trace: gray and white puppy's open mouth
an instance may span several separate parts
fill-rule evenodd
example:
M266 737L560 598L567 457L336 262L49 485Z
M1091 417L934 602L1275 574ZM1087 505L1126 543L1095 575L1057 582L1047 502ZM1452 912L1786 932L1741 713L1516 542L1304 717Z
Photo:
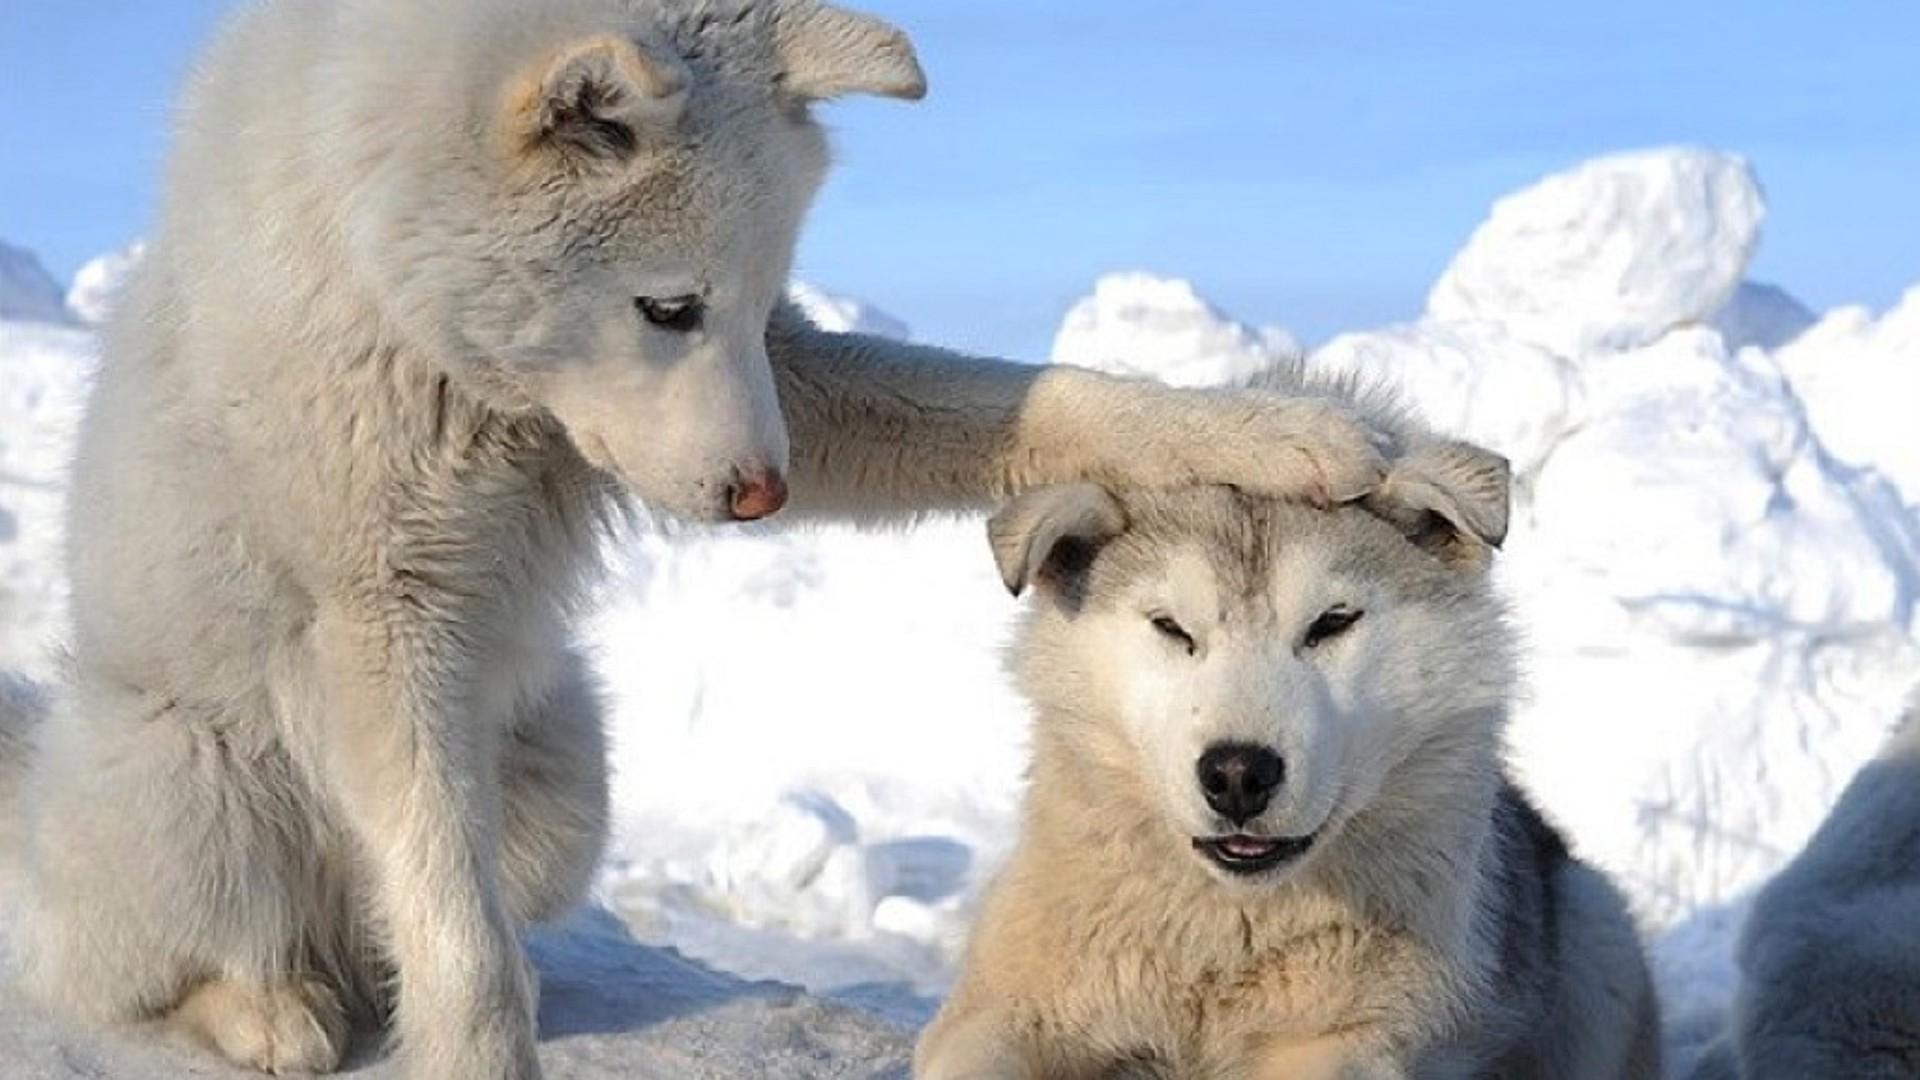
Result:
M1298 837L1257 837L1241 834L1218 837L1197 837L1192 840L1193 848L1221 868L1236 875L1253 875L1281 866L1306 853L1313 846L1315 834Z

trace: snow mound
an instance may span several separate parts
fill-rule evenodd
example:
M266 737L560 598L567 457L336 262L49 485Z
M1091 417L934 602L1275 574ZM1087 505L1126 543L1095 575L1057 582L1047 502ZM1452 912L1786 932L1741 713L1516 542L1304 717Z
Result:
M905 1080L910 1069L911 1031L859 1009L814 999L792 988L725 976L668 950L641 948L607 913L590 910L559 928L535 932L528 946L540 974L540 1056L546 1075L581 1080L735 1080L740 1077ZM0 1054L8 1080L69 1080L113 1076L168 1080L256 1077L260 1074L225 1068L209 1056L115 1034L70 1029L43 1016L0 983ZM370 1080L400 1077L395 1059L362 1045L341 1073Z
M144 244L136 243L120 251L96 257L82 266L75 276L66 296L65 305L82 323L98 326L106 321L124 285L126 277L139 262L144 253Z
M1435 428L1498 451L1509 459L1519 480L1526 483L1576 421L1582 386L1573 364L1539 346L1507 336L1499 325L1484 323L1442 323L1430 320L1375 331L1346 334L1333 339L1310 355L1309 369L1359 375L1388 382Z
M1920 503L1920 286L1907 291L1896 306L1875 320L1864 308L1848 307L1831 312L1778 351L1779 362L1835 456L1849 463L1874 466L1897 482L1908 504Z
M1920 662L1910 631L1920 579L1920 528L1883 477L1834 462L1775 363L1756 349L1730 356L1712 330L1689 329L1584 368L1586 402L1579 424L1555 447L1521 505L1503 571L1528 640L1534 694L1517 718L1511 741L1522 776L1572 832L1580 849L1616 873L1656 927L1729 901L1761 882L1802 844L1898 708Z
M1132 377L1153 377L1174 385L1213 385L1243 382L1279 361L1301 355L1299 343L1286 331L1275 328L1256 330L1232 321L1200 297L1188 282L1138 273L1102 276L1091 295L1070 308L1054 340L1051 361Z
M788 296L815 324L828 331L859 333L902 340L910 339L910 331L905 323L885 312L862 301L834 294L803 282L794 281L789 285Z
M1502 199L1442 275L1428 299L1427 314L1446 321L1489 321L1505 326L1510 334L1564 355L1647 344L1672 327L1708 318L1731 296L1758 238L1765 206L1757 183L1743 158L1704 150L1673 149L1619 155L1590 161Z
M66 324L73 321L57 283L32 253L0 242L0 319L59 324Z

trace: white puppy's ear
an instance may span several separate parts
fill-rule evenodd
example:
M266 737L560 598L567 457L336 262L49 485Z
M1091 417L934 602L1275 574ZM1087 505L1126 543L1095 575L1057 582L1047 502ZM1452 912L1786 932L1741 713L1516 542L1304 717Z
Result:
M1503 544L1508 528L1511 478L1510 464L1503 456L1465 443L1438 442L1418 447L1393 464L1381 486L1364 500L1364 506L1398 527L1417 544L1452 562L1484 566L1488 551Z
M1016 597L1032 584L1064 585L1088 564L1101 545L1127 528L1126 512L1112 494L1097 485L1085 483L1036 489L1020 495L995 514L988 523L988 534L1002 581Z
M902 31L877 18L810 0L789 0L776 8L774 28L775 50L784 89L804 103L851 94L867 94L911 100L921 99L926 93L926 80L910 40Z
M623 163L632 158L650 133L671 129L684 109L690 76L682 61L617 35L598 35L569 44L515 81L506 106L506 121L522 153L550 153L580 165Z

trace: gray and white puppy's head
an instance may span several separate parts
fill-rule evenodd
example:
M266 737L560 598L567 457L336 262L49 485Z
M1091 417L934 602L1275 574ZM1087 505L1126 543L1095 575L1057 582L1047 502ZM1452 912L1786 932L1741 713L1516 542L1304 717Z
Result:
M1357 819L1421 810L1418 802L1454 783L1485 789L1511 680L1510 637L1488 579L1491 549L1505 531L1508 474L1504 459L1460 444L1432 443L1403 457L1381 491L1364 503L1327 510L1249 497L1225 488L1118 493L1087 484L1035 490L1008 504L989 524L994 554L1009 589L1036 592L1014 651L1015 674L1037 709L1035 784L1069 788L1032 797L1079 800L1086 814L1156 822L1170 858L1193 859L1228 881L1270 883L1314 862Z
M554 0L540 5L503 2L474 5L491 13L445 48L460 54L467 116L418 135L435 147L413 190L390 192L368 209L368 238L391 267L390 307L436 343L463 380L496 405L547 410L562 423L584 455L653 505L694 519L756 518L779 508L790 448L763 339L771 311L781 296L802 218L829 163L826 142L808 107L821 100L857 92L912 99L924 94L924 79L907 37L884 22L810 0Z

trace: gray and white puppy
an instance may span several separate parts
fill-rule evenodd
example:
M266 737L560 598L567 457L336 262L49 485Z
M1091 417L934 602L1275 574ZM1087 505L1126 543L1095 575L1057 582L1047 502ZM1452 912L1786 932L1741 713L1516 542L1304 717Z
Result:
M1148 495L1073 484L1018 497L991 521L992 546L1008 586L1035 594L1012 654L1013 668L1035 711L1032 767L1021 842L987 898L958 987L919 1045L916 1074L927 1079L1146 1075L1180 1077L1653 1077L1660 1070L1656 1006L1635 929L1621 897L1601 874L1578 861L1502 771L1502 731L1515 690L1514 638L1488 577L1491 531L1470 522L1505 522L1506 470L1497 458L1458 444L1433 443L1410 452L1397 503L1320 510L1211 487Z

